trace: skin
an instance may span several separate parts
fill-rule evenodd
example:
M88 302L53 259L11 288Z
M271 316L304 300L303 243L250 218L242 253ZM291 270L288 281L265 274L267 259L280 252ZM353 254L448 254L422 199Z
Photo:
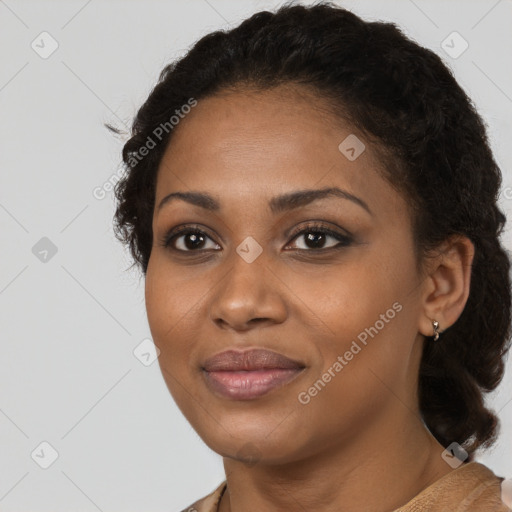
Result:
M432 483L453 470L441 457L443 449L421 422L416 389L424 336L433 336L432 319L438 319L441 332L450 327L460 315L468 298L473 247L467 237L448 239L435 257L427 259L424 273L419 272L415 261L410 213L404 198L380 175L381 165L369 142L357 160L349 161L337 147L351 133L366 141L354 128L325 112L329 106L306 90L282 86L267 92L241 91L224 92L202 100L177 126L157 172L156 205L170 192L202 191L215 197L222 207L216 213L177 199L154 211L153 224L154 243L146 275L146 307L153 340L160 350L159 364L168 387L179 408L207 445L223 457L228 487L220 503L221 512L310 510L321 511L388 511L403 505ZM260 347L271 349L303 363L306 368L293 381L255 400L237 401L218 396L205 385L200 365L207 358L229 348L244 349ZM397 301L402 307L307 405L299 402L298 394L308 390L350 347L360 333L377 322ZM337 197L325 198L276 215L266 206L271 197L297 190L338 187L365 201L372 213L352 201ZM320 221L327 227L353 238L350 244L329 250L340 242L328 235L318 248L307 245L306 234L288 236L312 220ZM201 249L187 249L183 235L174 241L175 250L160 243L172 227L194 223L208 235ZM250 264L235 250L250 235L264 251Z

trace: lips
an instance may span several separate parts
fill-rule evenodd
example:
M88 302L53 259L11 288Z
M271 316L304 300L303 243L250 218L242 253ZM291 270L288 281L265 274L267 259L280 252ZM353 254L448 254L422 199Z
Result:
M302 364L275 352L263 349L255 349L241 352L233 350L229 350L216 355L206 360L202 368L207 371L241 371L239 370L251 371L269 369L299 369L305 367Z
M305 366L301 363L276 352L263 349L254 349L246 351L229 350L216 355L206 360L202 367L207 386L215 393L227 398L239 400L248 400L257 398L266 394L273 390L286 384L302 372Z

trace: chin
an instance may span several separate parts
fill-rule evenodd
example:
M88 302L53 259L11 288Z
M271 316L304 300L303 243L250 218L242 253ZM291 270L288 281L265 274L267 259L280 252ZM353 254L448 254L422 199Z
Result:
M219 424L216 430L205 435L198 429L197 432L208 447L223 457L240 461L253 466L258 463L263 463L271 465L290 462L300 457L293 455L301 452L298 439L293 436L293 432L283 429L278 432L275 427L266 423L265 428L247 425L246 429L240 425L233 427L227 432ZM233 433L231 437L228 432Z

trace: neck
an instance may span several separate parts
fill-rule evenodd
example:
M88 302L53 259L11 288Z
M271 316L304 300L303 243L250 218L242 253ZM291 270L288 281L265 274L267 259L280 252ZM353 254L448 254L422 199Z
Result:
M386 512L404 505L420 492L453 469L441 457L443 448L430 433L416 415L397 400L397 409L389 411L387 421L375 422L359 432L357 438L339 446L331 445L305 459L297 459L281 464L266 465L262 460L253 467L231 458L223 458L228 486L221 500L219 512L240 512L250 510L264 510L270 512L296 510L299 504L304 510L358 512L363 509L378 512ZM407 426L397 431L397 425Z

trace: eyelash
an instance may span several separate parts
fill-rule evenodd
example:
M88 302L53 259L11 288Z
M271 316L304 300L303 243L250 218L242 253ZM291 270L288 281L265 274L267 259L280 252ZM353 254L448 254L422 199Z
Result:
M303 235L310 233L321 234L330 236L336 239L339 243L332 247L316 249L295 249L295 251L302 252L327 252L333 250L338 250L351 245L353 241L351 237L332 230L326 227L322 224L313 222L303 227L298 231L292 234L291 242ZM171 230L161 239L160 244L164 247L179 253L191 253L212 250L210 249L187 250L177 249L171 246L172 242L181 236L188 234L198 234L206 237L212 239L207 233L195 225L187 225Z

